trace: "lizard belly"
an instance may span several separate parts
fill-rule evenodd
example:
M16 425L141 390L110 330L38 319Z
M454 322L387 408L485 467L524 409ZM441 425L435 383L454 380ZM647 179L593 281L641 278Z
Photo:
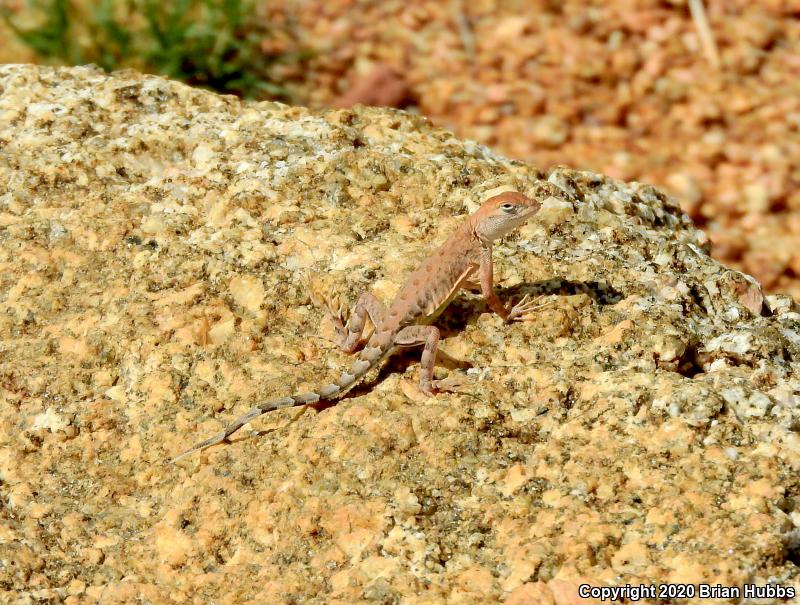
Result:
M474 265L470 265L461 273L448 290L443 290L439 292L434 292L432 296L427 300L423 307L424 316L419 323L429 324L436 320L449 305L469 278L478 268Z

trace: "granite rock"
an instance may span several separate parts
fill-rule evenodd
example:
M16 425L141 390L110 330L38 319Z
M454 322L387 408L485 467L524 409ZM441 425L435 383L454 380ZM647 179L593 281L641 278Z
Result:
M17 602L112 603L571 603L579 585L672 582L738 584L771 580L800 589L797 564L800 539L800 310L790 297L764 296L757 281L708 257L708 240L669 197L650 186L563 168L542 172L396 110L356 108L318 112L272 103L249 104L154 77L94 69L0 66L0 426L0 591ZM315 385L349 361L330 343L334 331L317 304L327 294L352 304L365 288L388 301L407 273L482 200L503 188L527 191L540 178L563 188L563 200L548 199L538 217L496 248L499 293L504 300L539 294L547 304L526 322L505 326L476 295L462 294L440 320L446 351L474 362L474 370L449 372L463 383L460 392L424 399L416 388L418 353L402 356L336 405L320 411L285 411L267 415L227 443L172 466L164 462L259 401Z

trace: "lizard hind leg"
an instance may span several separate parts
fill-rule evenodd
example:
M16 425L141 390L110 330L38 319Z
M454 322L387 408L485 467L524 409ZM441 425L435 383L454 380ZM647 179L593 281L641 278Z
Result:
M341 313L332 309L326 304L327 315L333 323L338 337L337 344L345 353L353 353L358 349L366 324L367 316L377 330L385 324L387 312L386 308L375 296L368 292L363 292L359 298L346 324L343 321Z
M440 339L440 332L437 327L424 325L412 325L404 328L395 336L394 345L400 347L409 347L423 345L423 350L420 363L419 387L422 392L429 396L438 391L450 391L455 389L443 381L433 380L437 353L446 361L460 367L470 367L470 363L458 360L438 349L438 343Z

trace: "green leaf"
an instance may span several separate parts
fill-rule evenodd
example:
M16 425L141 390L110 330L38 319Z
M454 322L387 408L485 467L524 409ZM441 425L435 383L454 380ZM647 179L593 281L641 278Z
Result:
M38 25L28 29L19 28L9 9L0 4L0 15L15 35L43 59L74 64L92 61L107 70L131 67L183 80L191 84L206 86L224 92L249 97L289 97L289 89L273 80L272 65L306 61L313 53L306 49L269 55L261 50L261 42L277 31L257 17L253 0L126 0L124 4L114 0L86 0L81 5L89 17L77 13L70 0L29 0L27 10L42 17ZM78 39L90 41L84 50Z

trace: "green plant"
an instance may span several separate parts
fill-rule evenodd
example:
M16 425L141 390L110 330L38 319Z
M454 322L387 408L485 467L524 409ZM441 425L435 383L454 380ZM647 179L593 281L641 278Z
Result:
M89 20L87 25L94 48L93 57L94 61L107 71L111 71L124 64L125 60L136 50L132 48L133 33L115 19L114 9L119 3L114 0L99 0L94 7L94 17Z
M251 94L262 90L271 95L284 96L288 93L285 88L260 76L268 72L270 63L287 57L268 57L260 48L261 41L269 34L267 30L248 20L250 3L242 0L177 0L167 3L156 0L144 0L145 13L155 44L146 59L160 73L195 84L208 86L217 90L232 91L241 90Z
M2 17L16 35L45 61L78 64L92 62L109 71L129 67L163 75L223 92L249 97L288 97L289 93L276 74L277 65L302 61L311 55L306 51L266 53L261 44L272 35L287 35L256 18L254 0L127 0L123 2L112 0L84 0L80 6L73 0L28 0L28 16L39 17L34 26L21 27L6 4L2 5Z

